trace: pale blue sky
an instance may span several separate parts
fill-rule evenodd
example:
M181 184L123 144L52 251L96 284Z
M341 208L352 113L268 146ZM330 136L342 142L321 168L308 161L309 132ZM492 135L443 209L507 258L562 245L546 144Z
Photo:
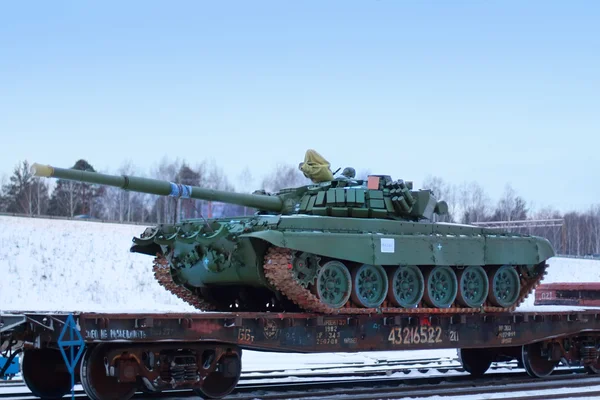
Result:
M333 168L351 166L414 181L417 186L430 173L451 182L478 181L495 201L507 183L536 206L552 205L560 209L582 209L600 201L599 169L600 127L600 3L593 1L388 1L161 1L56 1L1 2L0 7L0 130L1 140L0 175L8 175L21 159L69 168L81 157L102 171L112 171L128 159L147 172L164 156L184 158L192 163L209 157L223 167L235 184L238 172L248 164L256 177L268 172L278 162L300 163L307 148L314 148L331 161Z

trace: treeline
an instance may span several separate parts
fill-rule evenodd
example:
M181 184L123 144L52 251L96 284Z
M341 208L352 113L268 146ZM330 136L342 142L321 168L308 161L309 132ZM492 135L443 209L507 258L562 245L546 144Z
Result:
M466 182L458 185L448 183L438 177L429 176L424 182L423 187L430 189L440 198L446 200L449 206L449 215L440 219L444 221L480 224L484 226L496 226L495 221L514 221L513 227L501 230L530 234L547 238L559 254L582 256L592 255L600 255L600 204L591 205L587 210L562 213L551 207L546 207L535 211L530 210L525 199L517 194L510 185L506 185L503 193L499 200L494 204L481 185L475 182ZM561 220L556 222L548 222L551 220Z
M0 193L0 212L71 217L79 216L123 222L160 223L171 223L188 218L205 218L247 215L253 214L255 210L241 206L191 199L179 199L126 191L115 188L57 179L52 181L31 175L29 161L22 161L15 167L11 176L2 182ZM529 221L507 230L546 237L560 254L579 255L600 254L600 204L591 206L587 211L573 211L563 214L551 207L535 211L530 210L526 201L508 185L500 199L494 204L479 183L448 184L442 178L429 176L423 183L422 188L431 189L438 198L446 200L449 206L449 214L438 220L449 222L487 224L497 221ZM309 182L296 166L284 164L276 166L270 174L262 177L259 184L253 184L254 179L249 169L245 169L236 177L237 185L233 183L214 162L205 161L192 166L185 161L164 159L148 173L137 170L131 162L126 162L114 171L99 171L104 173L143 176L184 184L220 190L250 192L261 189L270 192L286 187L303 185ZM94 167L85 160L78 160L71 168L95 172ZM550 220L560 220L559 227L533 221ZM365 178L369 171L361 171L357 177Z
M32 175L30 163L26 160L18 164L9 178L2 183L0 194L0 212L71 217L79 216L123 222L172 223L185 218L205 218L253 214L255 210L240 206L193 199L180 199L121 190L117 188L57 179L54 186L50 186L52 181ZM183 184L228 191L236 191L234 185L214 162L205 161L193 166L184 161L169 161L164 159L148 174L137 170L131 162L127 162L114 171L98 171L110 174L143 176ZM257 188L248 187L253 178L247 168L238 177L239 185L250 191L257 189L274 191L283 187L307 184L309 182L298 169L288 165L279 165L272 173L264 177ZM99 172L85 160L79 159L71 168L84 171Z

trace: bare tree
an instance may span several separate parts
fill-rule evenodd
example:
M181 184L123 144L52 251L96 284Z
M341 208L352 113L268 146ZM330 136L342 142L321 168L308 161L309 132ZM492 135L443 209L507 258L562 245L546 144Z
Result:
M175 222L176 212L177 200L173 198L165 196L152 196L155 198L153 215L154 213L157 223L171 223ZM171 181L175 181L177 173L181 167L182 163L178 158L174 161L169 161L167 157L164 157L157 166L153 168L151 174L153 178Z
M551 243L558 251L565 252L562 241L562 231L565 227L561 228L546 226L539 226L531 229L530 233L548 239ZM559 212L551 207L547 207L541 209L533 214L532 218L536 220L542 220L559 219L563 217Z
M505 187L504 193L499 201L492 219L498 221L504 221L525 220L527 217L527 212L526 203L524 199L517 195L515 191L509 183Z
M247 165L238 175L237 179L239 188L242 193L252 193L257 187L254 181L253 175ZM245 215L251 214L254 210L247 207L243 207L242 214Z
M600 204L597 204L590 207L591 220L592 222L590 227L592 242L592 249L591 254L600 254Z
M8 181L6 174L3 174L0 180L0 188L2 188L0 192L0 212L6 212L8 207L8 199L4 192L5 190L4 188L7 187Z
M459 193L459 200L463 214L462 219L462 223L483 222L489 220L489 209L490 211L489 203L490 201L483 188L477 182L472 182L470 183L464 183L460 186Z
M256 188L254 181L254 177L251 171L247 165L240 172L237 177L238 187L242 193L249 193L253 192Z
M434 216L434 221L444 221L449 222L454 221L455 214L457 206L457 190L455 186L447 183L440 177L429 175L423 180L423 189L431 190L438 200L445 200L448 204L448 215L442 216Z
M311 183L309 179L305 177L303 173L295 166L287 164L278 164L275 168L273 172L264 177L261 185L264 190L268 192L275 192L284 188L294 187L298 186L307 185Z
M45 212L48 204L48 188L47 183L36 177L31 173L29 163L25 160L17 165L14 170L13 174L9 179L8 183L3 184L3 207L7 212L22 213L30 215L35 214L40 215Z
M68 216L72 217L78 214L86 214L95 217L100 217L103 211L102 200L107 187L99 185L62 179L58 179L50 200L49 207L49 214L54 215ZM91 172L95 172L94 168L84 159L79 159L71 169L82 170Z
M135 200L143 194L115 187L106 187L105 190L102 201L102 206L104 210L104 213L109 220L116 220L120 222L132 222L134 212L139 214L140 210L133 210L134 205L141 208L141 203ZM140 174L130 159L124 162L123 162L116 172L117 175L139 176Z

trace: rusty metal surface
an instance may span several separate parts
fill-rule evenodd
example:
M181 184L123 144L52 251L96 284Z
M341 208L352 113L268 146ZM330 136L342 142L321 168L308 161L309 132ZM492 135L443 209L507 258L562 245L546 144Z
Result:
M590 334L600 333L600 312L573 313L525 313L492 315L478 314L454 316L436 315L351 315L317 316L305 314L249 313L147 314L76 314L75 319L86 342L156 342L171 341L194 342L204 341L236 344L243 348L297 352L343 352L364 351L517 346L553 337L569 336L586 330ZM13 332L15 336L32 342L55 343L66 319L67 314L24 314L27 322Z
M600 307L600 283L590 282L584 283L552 283L539 285L535 292L535 296L534 305L564 305L581 306Z
M540 284L536 290L582 290L593 290L600 291L600 283L596 282L556 282L550 283Z

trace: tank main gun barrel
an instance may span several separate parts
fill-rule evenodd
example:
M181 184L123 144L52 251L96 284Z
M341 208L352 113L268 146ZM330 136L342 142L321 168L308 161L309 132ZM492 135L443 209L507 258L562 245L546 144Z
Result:
M181 198L189 198L234 204L266 211L279 212L283 209L283 201L277 196L238 193L181 184L155 179L122 175L112 175L74 169L65 169L34 163L31 168L32 175L43 177L50 177L81 182L111 186L127 190L144 193Z

